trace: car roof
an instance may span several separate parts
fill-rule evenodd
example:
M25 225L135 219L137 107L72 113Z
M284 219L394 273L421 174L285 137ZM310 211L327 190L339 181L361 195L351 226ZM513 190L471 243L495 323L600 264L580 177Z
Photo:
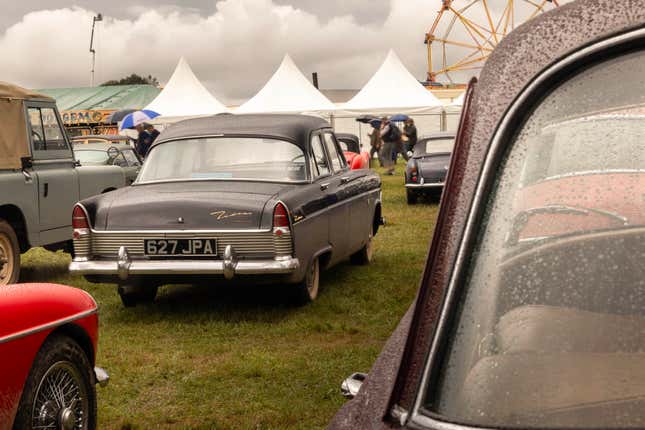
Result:
M153 144L155 146L166 141L202 136L227 135L268 136L290 141L302 145L308 140L311 132L323 128L331 128L331 124L322 118L307 115L287 114L219 114L212 116L185 120L170 126L167 130L163 131Z

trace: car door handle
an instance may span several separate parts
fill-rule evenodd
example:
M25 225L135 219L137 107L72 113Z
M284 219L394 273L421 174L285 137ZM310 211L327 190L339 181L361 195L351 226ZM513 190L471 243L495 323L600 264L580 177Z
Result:
M342 177L341 180L341 184L348 184L346 183L350 182L350 178L348 177Z
M25 170L22 170L22 173L25 179L25 182L29 184L32 183L33 183L33 178L31 174Z
M322 191L327 190L330 184L331 183L322 183L321 185L320 183L320 188Z
M44 197L47 197L48 195L48 183L44 183Z

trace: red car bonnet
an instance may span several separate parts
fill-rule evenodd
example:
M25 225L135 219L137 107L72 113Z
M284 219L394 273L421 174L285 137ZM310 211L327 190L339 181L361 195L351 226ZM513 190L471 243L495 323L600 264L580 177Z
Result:
M53 284L16 284L0 288L0 333L0 342L5 337L15 335L21 332L34 329L75 317L81 317L96 311L97 305L93 298L83 290L66 286Z

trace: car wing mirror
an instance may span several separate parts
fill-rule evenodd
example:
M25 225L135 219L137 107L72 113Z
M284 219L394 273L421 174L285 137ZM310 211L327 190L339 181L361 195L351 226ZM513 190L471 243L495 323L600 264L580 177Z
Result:
M407 151L407 156L410 158L414 157L413 156L413 152L411 151Z
M363 383L367 377L367 373L354 373L344 380L341 385L341 392L344 397L350 399L354 398L358 393Z
M29 169L33 167L33 161L31 157L23 157L19 160L21 160L21 164L22 170L24 170Z

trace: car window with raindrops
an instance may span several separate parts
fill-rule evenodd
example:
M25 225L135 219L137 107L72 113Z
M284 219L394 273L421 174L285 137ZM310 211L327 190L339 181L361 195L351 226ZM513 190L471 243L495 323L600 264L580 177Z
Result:
M441 371L435 385L428 388L428 408L449 421L488 427L557 428L628 428L644 426L642 410L645 406L645 212L645 89L642 84L645 73L645 53L633 53L604 61L572 75L540 102L514 136L500 168L495 169L497 178L487 202L486 211L468 267Z

